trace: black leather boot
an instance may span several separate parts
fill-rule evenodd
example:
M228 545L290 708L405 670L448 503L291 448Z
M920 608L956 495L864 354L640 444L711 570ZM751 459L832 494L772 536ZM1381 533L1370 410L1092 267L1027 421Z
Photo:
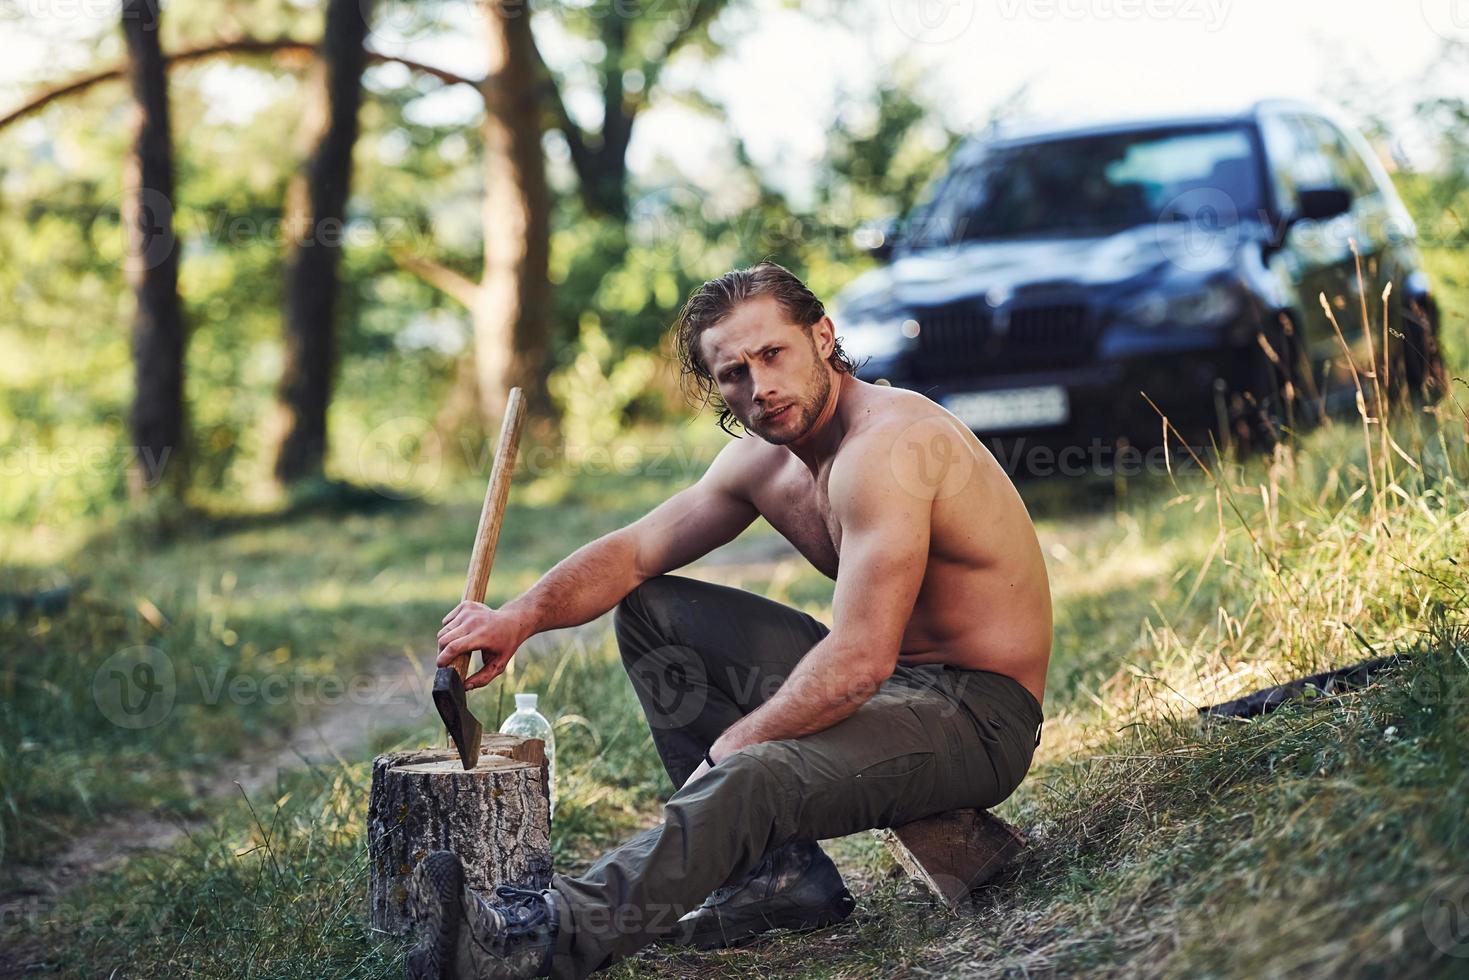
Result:
M767 853L760 863L741 880L718 888L699 908L682 917L671 941L675 945L706 949L726 947L771 929L784 928L798 931L823 927L843 921L856 905L833 862L815 842L796 841Z

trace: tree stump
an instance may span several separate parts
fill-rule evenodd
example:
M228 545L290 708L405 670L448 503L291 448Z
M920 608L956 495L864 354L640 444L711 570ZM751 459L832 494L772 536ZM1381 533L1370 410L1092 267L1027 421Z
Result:
M480 760L474 769L465 772L453 748L388 753L374 759L369 803L368 832L370 867L370 924L375 931L404 936L414 927L408 890L415 868L430 851L453 850L463 862L467 886L485 891L503 883L532 888L548 887L552 871L547 770L543 741L489 733L483 737Z
M876 831L900 865L947 907L954 908L973 891L1023 854L1027 845L1024 836L1012 826L983 810L965 808L942 813L892 828Z

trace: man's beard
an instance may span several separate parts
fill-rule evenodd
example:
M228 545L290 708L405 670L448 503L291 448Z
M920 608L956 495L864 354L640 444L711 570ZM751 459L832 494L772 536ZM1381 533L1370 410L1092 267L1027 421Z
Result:
M769 443L776 445L786 445L803 437L807 434L830 397L831 381L825 362L818 359L815 363L810 385L804 395L791 404L786 415L794 417L789 420L782 418L782 429L777 432L770 432L756 423L756 434Z

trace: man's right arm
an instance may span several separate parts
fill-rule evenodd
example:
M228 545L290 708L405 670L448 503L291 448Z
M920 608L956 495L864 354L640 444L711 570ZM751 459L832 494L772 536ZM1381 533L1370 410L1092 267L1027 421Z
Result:
M463 651L484 650L485 667L466 680L466 690L486 685L498 675L522 642L542 631L584 624L607 612L642 581L686 565L736 537L759 516L745 489L750 473L739 442L725 446L698 482L674 495L635 522L584 545L549 570L532 588L496 611L478 603L463 602L448 615L439 637L438 665L445 666Z

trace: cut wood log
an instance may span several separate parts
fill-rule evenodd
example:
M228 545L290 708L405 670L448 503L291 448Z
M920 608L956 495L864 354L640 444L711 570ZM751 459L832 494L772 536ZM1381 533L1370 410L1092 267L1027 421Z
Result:
M429 852L450 849L463 861L466 885L485 892L503 883L530 888L548 887L552 871L547 766L543 741L489 733L483 737L481 757L474 769L464 770L457 752L450 748L388 753L374 759L369 803L368 832L370 867L370 924L375 931L401 936L414 929L409 888L414 870Z
M1028 846L1024 836L1012 826L983 810L965 807L892 828L875 831L902 867L947 907L954 908L968 897L972 892L1022 855Z

